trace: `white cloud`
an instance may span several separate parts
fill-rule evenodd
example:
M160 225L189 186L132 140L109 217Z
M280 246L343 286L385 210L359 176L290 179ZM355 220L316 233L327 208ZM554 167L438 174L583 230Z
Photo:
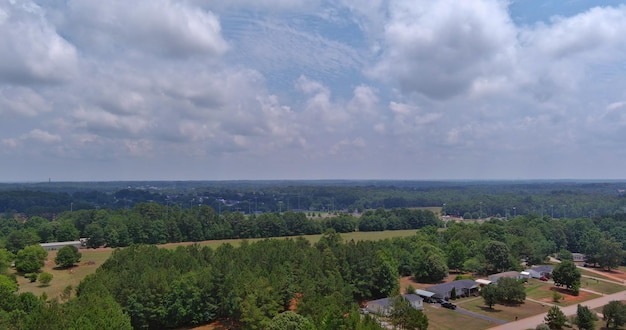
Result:
M53 25L48 22L42 9L29 2L9 2L3 1L0 8L0 59L0 81L9 84L52 83L65 81L73 77L76 71L77 59L76 49L57 33Z
M22 137L22 139L27 140L31 140L47 144L52 144L61 142L61 137L57 135L38 129L35 129L30 132Z
M184 3L167 0L145 0L129 2L119 0L102 2L90 0L70 2L67 8L62 8L63 12L60 22L62 29L88 51L94 51L117 56L127 52L132 58L137 51L139 56L158 55L177 58L184 58L197 55L219 56L228 50L228 45L221 35L221 27L218 17L213 13Z
M435 99L445 99L465 92L476 79L500 73L510 65L510 53L515 46L515 28L509 17L505 3L493 0L473 1L449 1L399 1L390 3L390 19L385 28L385 48L382 59L371 72L376 77L398 83L404 93L417 93Z

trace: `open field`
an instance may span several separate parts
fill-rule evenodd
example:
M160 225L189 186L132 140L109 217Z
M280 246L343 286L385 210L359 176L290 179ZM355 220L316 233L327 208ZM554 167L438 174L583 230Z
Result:
M64 288L70 285L75 289L82 279L88 275L94 273L98 267L108 259L112 252L112 249L98 250L86 250L81 250L82 256L81 260L75 267L68 269L58 269L54 263L57 251L49 251L47 263L41 270L50 273L54 276L49 286L41 286L38 282L30 283L29 280L21 276L17 276L20 292L31 292L38 296L45 292L49 298L59 297Z
M76 266L70 269L56 269L54 262L57 251L49 251L47 263L41 270L50 273L54 276L49 286L43 287L37 282L31 283L27 279L22 276L18 276L19 292L31 292L38 296L45 292L49 298L59 297L65 287L71 285L74 289L78 285L83 278L90 274L94 273L99 266L106 261L113 251L111 248L102 248L100 249L81 249L82 257L80 263ZM379 240L396 237L404 237L414 235L417 230L403 230L399 231L365 232L357 232L341 234L342 238L347 241L352 240L358 241L367 240ZM237 247L242 240L238 239L231 239L229 240L222 240L194 242L169 243L158 246L166 248L174 248L181 246L195 244L216 248L225 243L229 243ZM308 235L303 237L313 243L318 242L322 235ZM262 240L263 239L247 239L251 242ZM275 238L278 239L285 239L285 237Z

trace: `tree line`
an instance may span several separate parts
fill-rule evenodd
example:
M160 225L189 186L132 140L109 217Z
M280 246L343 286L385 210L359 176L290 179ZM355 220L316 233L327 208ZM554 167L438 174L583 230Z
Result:
M353 232L357 230L366 231L374 231L408 229L417 229L427 226L442 226L441 222L432 211L416 209L404 209L365 211L360 218L343 212L327 218L309 217L303 212L264 213L259 215L245 215L239 212L227 212L219 213L206 205L189 209L152 203L138 203L131 209L105 210L83 210L61 213L52 222L36 215L25 221L14 219L0 219L0 247L5 247L14 253L26 246L45 242L77 240L81 237L87 237L89 247L98 247L104 245L111 247L122 247L134 244L158 244L175 242L241 238L260 238L320 234L331 228L340 233Z
M440 182L418 181L260 181L226 182L147 182L83 183L0 184L0 213L13 213L24 214L28 217L39 215L50 219L57 214L70 210L131 208L140 203L155 202L165 205L177 205L183 209L206 205L218 210L247 213L268 213L288 210L301 211L343 211L422 207L443 207L445 214L467 218L510 217L530 214L563 218L608 215L624 212L625 203L624 182L525 181L444 181Z

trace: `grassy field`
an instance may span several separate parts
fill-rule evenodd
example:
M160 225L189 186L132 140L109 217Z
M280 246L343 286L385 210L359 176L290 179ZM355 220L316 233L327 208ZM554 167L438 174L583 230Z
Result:
M84 277L95 272L98 267L108 259L108 258L114 250L105 248L106 249L81 249L82 259L78 265L70 269L56 269L54 262L56 255L56 251L49 251L48 260L42 270L51 273L54 277L48 286L42 286L37 282L31 283L24 277L18 276L19 292L31 292L38 296L45 292L49 298L59 297L65 287L69 285L75 288ZM417 230L403 230L399 231L367 232L357 232L341 234L342 238L347 241L352 240L358 241L369 240L379 240L396 237L404 237L414 235ZM166 248L175 248L178 246L194 244L216 248L225 243L229 243L237 247L242 240L238 239L227 240L175 243L170 243L159 246ZM308 235L303 237L313 243L318 242L322 235ZM251 242L257 241L263 239L247 239Z
M598 295L583 291L580 291L578 296L572 295L570 291L562 288L557 288L551 283L543 282L532 278L528 283L526 289L526 294L528 298L544 302L548 304L555 304L559 306L567 306L580 303L581 302L599 297ZM563 297L560 302L556 303L553 302L553 294L555 290Z
M58 297L62 292L64 288L70 285L75 289L84 277L95 272L98 267L108 259L112 252L111 248L104 250L81 250L82 258L78 265L70 269L59 269L55 267L54 261L57 251L49 251L48 260L42 270L51 273L54 277L48 286L41 286L38 282L30 283L26 278L18 276L19 292L31 292L38 296L45 292L49 298Z
M429 322L428 329L435 330L447 330L470 329L485 329L498 325L488 321L473 317L455 311L428 304L424 304L424 311L428 318Z
M590 278L583 277L581 280L581 288L586 289L605 294L610 294L618 292L624 290L624 286L612 283Z
M523 304L515 306L510 306L497 304L491 309L484 305L484 299L480 298L459 303L459 306L467 310L501 320L509 322L510 321L515 321L516 317L523 318L539 314L545 312L549 309L549 306L529 301L527 301Z

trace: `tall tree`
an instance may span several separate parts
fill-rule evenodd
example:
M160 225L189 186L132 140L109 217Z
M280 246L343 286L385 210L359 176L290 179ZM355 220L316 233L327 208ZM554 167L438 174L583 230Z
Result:
M626 306L620 301L611 301L603 307L603 318L606 322L606 327L610 329L611 328L618 328L626 324Z
M462 242L458 240L453 240L455 241L450 242L448 246L447 255L447 264L450 269L458 270L462 270L464 263L467 259L468 254L468 250L466 246Z
M485 245L484 255L488 263L492 265L493 269L497 272L499 271L503 271L509 268L510 264L509 250L508 246L504 243L500 241L490 241Z
M492 285L488 285L481 289L480 294L483 297L485 305L487 305L491 310L495 304L500 300L500 293L498 289L497 285L493 284Z
M565 260L555 266L552 275L555 285L560 286L562 285L574 291L576 294L580 286L580 281L581 275L580 270L578 270L573 262L568 260Z
M624 252L622 248L622 243L615 240L616 239L612 237L608 239L601 239L598 245L599 245L597 260L600 266L609 270L616 268L624 261Z
M567 316L563 313L559 307L555 305L550 308L547 314L544 318L544 320L550 329L557 330L563 329L567 322Z
M392 298L390 303L391 311L389 316L392 324L400 329L413 330L424 330L428 328L428 319L425 314L413 307L410 301L401 296L397 296Z
M73 266L74 264L79 262L82 256L82 255L76 247L72 245L67 245L69 246L65 246L58 250L57 255L54 260L57 265L63 268L68 268Z
M595 329L595 322L598 318L594 312L590 310L587 306L583 306L579 304L577 307L577 312L575 317L574 322L578 327L579 329L584 330L591 330Z

